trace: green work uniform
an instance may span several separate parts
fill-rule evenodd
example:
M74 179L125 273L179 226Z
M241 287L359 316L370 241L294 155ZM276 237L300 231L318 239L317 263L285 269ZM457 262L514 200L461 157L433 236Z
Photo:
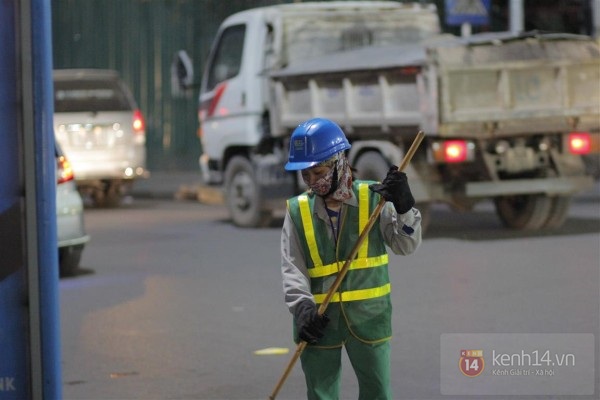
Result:
M309 399L337 399L339 395L339 386L341 363L341 348L345 347L358 379L360 390L359 399L390 399L390 359L391 315L392 309L390 295L391 287L388 274L388 255L378 221L376 221L367 238L360 248L337 292L333 296L326 312L330 320L321 339L314 345L307 346L301 357L302 365L306 379ZM337 243L326 231L332 228L322 219L313 217L316 197L305 194L288 200L288 212L298 233L300 245L305 255L311 292L317 305L322 302L378 203L379 195L367 189L370 182L358 181L353 183L353 192L358 200L358 207L344 206L341 210Z

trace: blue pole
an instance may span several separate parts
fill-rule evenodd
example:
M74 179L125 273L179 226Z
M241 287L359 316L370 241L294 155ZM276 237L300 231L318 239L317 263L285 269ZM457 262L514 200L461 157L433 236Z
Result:
M41 384L41 391L45 400L62 399L62 393L60 359L60 329L57 242L56 209L56 185L54 149L53 112L52 62L51 31L51 17L50 0L31 0L31 28L33 92L33 103L35 182L37 225L38 282L29 282L31 300L32 291L37 285L39 302L37 308L32 304L30 312L30 322L39 322L39 336L41 340L41 382L36 382L35 376L40 376L37 371L32 370L32 390L34 394L40 389L36 385ZM36 332L32 332L32 348L36 345L35 340ZM36 362L31 362L32 369L36 367ZM30 276L36 275L29 268Z
M56 228L56 187L53 132L52 127L53 103L50 13L50 0L21 0L17 1L0 1L0 42L3 50L0 59L0 167L0 400L57 399L62 397L60 358L60 320L58 310L58 266Z
M18 124L18 97L16 83L20 75L17 71L17 36L18 24L16 20L17 10L16 2L1 1L0 6L0 40L2 51L0 59L0 124L3 128L0 138L0 355L0 400L19 400L27 398L29 383L27 368L27 312L22 300L27 297L23 221L24 203L21 189L22 185L19 166L22 153L19 145Z

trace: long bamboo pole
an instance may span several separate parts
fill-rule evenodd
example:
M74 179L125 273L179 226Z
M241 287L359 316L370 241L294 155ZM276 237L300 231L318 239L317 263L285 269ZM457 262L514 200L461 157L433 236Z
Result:
M324 314L333 296L337 291L342 281L347 273L352 262L355 258L360 247L369 233L380 214L385 204L386 200L382 197L369 219L347 259L334 282L330 288L324 300L321 304L318 310L319 316ZM307 345L307 341L301 341L297 346L296 350L273 391L269 397L269 400L274 400L289 375L295 364ZM398 167L399 171L403 171L409 163L425 136L423 131L419 131L412 144Z

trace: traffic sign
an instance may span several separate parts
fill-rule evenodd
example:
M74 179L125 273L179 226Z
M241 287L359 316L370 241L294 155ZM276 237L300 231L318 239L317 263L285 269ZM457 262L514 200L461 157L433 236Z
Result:
M446 23L449 25L461 25L465 23L473 25L487 25L489 22L489 15L491 7L491 0L445 0L445 5Z

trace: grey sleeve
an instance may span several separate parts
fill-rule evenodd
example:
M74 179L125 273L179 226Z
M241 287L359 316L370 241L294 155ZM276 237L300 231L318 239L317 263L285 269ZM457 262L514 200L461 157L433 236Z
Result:
M310 281L304 255L299 240L297 231L288 212L286 214L281 235L282 276L283 288L285 302L291 313L300 301L307 299L314 300L310 290Z
M412 253L418 248L422 241L421 224L421 213L415 208L413 208L405 214L398 214L391 203L387 202L384 207L380 216L380 228L383 236L386 243L395 254L407 255Z

